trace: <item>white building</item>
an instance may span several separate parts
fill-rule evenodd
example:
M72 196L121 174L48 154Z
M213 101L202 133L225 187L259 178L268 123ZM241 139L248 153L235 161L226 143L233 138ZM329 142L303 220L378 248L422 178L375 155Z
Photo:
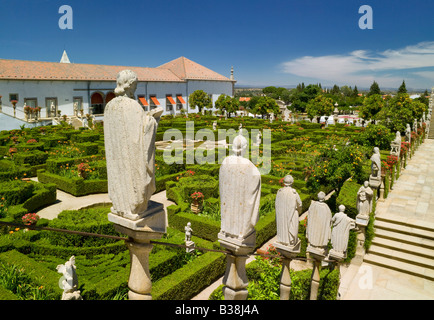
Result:
M184 57L179 58L155 68L115 66L70 63L65 51L60 62L44 62L0 59L0 105L5 113L12 114L13 105L11 101L16 100L16 118L24 118L23 106L41 107L41 119L51 117L50 106L54 104L56 111L60 110L62 115L74 115L74 103L78 103L78 110L83 109L83 114L102 114L106 104L115 97L116 77L119 71L129 69L136 73L139 81L136 92L136 97L147 111L152 107L160 106L164 108L164 114L179 114L182 108L187 112L199 112L196 107L189 105L188 98L191 93L200 89L211 95L214 104L220 94L233 95L235 81L232 74L230 79L192 61Z

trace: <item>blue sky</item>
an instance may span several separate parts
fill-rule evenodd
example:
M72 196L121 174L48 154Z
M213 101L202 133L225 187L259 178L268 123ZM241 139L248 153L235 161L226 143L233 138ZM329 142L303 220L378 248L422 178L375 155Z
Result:
M310 83L322 83L324 87L335 84L363 87L368 87L375 80L383 87L397 88L404 79L408 88L430 88L434 86L434 0L403 1L399 0L345 0L331 1L307 0L303 1L211 0L126 0L122 1L106 0L0 0L1 17L0 22L0 58L45 61L59 61L62 53L65 48L71 61L77 63L156 67L173 59L184 56L226 76L230 75L230 66L234 66L236 79L239 85L295 85L301 82ZM62 15L58 13L59 7L65 4L73 9L73 30L61 30L57 24ZM373 29L359 29L359 19L363 16L358 12L361 5L370 5L373 11Z

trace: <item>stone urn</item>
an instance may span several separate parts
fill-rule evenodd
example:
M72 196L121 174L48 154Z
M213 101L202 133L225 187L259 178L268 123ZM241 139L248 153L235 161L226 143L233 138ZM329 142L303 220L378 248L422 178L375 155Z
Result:
M200 213L203 207L203 203L204 195L200 192L195 192L190 196L192 200L191 205L191 211L194 213Z
M194 199L191 204L191 211L196 214L201 212L203 207L203 202L200 200Z

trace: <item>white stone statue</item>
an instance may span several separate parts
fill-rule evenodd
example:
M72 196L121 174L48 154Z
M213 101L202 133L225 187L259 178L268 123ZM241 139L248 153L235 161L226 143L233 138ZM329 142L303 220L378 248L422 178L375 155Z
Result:
M185 245L190 247L190 248L186 248L186 252L189 253L194 252L195 249L193 247L196 245L195 244L191 239L193 230L191 227L191 222L188 222L184 229L185 229Z
M262 137L262 133L260 132L259 131L256 137L256 141L255 144L256 146L260 146Z
M369 186L369 182L365 181L363 186L360 187L357 193L357 207L358 215L357 217L365 219L368 219L370 214L372 210L373 191Z
M62 300L83 300L78 289L78 280L76 272L75 257L71 256L69 260L65 264L59 265L55 268L58 272L63 274L61 285L63 290ZM59 283L60 285L60 280Z
M391 142L391 150L390 154L398 157L400 156L401 144L401 133L398 131L397 130L395 139Z
M242 123L240 123L239 126L239 135L242 135Z
M277 232L277 242L286 246L296 247L299 243L298 235L299 219L299 215L301 214L302 206L302 202L300 197L296 190L292 188L292 185L294 180L291 175L284 176L284 187L277 192L275 203Z
M417 132L418 126L418 124L417 119L414 119L413 126L413 131L416 132Z
M325 193L321 191L318 195L318 201L312 201L308 211L306 231L306 237L309 244L307 250L308 252L320 255L325 255L328 243L330 239L331 233L331 224L332 214L330 209L326 203L324 202L325 198Z
M213 124L213 129L214 131L217 130L217 121L214 121Z
M405 132L406 142L412 143L411 142L411 131L412 133L411 128L409 123L408 125L407 123Z
M77 116L78 114L78 102L75 102L73 106L74 116Z
M191 238L193 230L191 227L191 222L188 222L184 229L185 229L185 242L190 241L191 241Z
M350 230L355 228L356 226L355 220L348 217L345 213L345 206L340 204L339 208L339 212L335 214L332 218L332 223L331 240L332 248L330 251L330 256L339 259L343 259L346 257L346 253L348 245L349 235Z
M51 117L55 117L56 115L56 108L53 101L52 103L51 101L50 112Z
M378 147L374 147L374 152L370 159L371 161L371 178L378 180L381 180L381 164L380 151Z
M163 111L161 107L156 108L148 112L144 111L140 104L133 98L137 85L137 75L129 70L122 70L117 77L117 87L115 91L116 97L106 105L104 117L104 129L108 184L108 193L113 205L111 209L113 214L135 221L145 217L149 201L155 190L155 137L159 119Z
M219 239L241 246L254 246L255 242L255 226L259 217L259 205L261 193L261 176L257 167L249 160L244 157L248 142L246 138L241 135L237 135L234 140L232 147L234 155L226 157L222 162L219 173L219 185L221 208L221 230L219 234Z

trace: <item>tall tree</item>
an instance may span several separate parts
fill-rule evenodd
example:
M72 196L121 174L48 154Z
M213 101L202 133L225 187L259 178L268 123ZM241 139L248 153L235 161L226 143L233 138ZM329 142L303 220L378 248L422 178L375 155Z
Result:
M364 119L368 120L370 119L374 119L375 121L376 116L381 110L384 106L385 102L381 95L377 94L373 94L375 95L368 95L363 101L363 105L359 107L359 116Z
M274 113L274 115L279 115L280 111L279 107L274 99L269 97L260 97L257 101L254 107L253 112L255 114L260 114L263 116L268 115L266 114Z
M379 86L377 82L375 81L374 81L370 88L370 90L368 94L368 96L377 94L380 95L381 95L381 91Z
M405 81L403 79L403 81L400 87L399 88L397 93L400 94L406 94L407 92Z
M330 98L326 97L323 95L319 95L312 99L307 103L306 110L309 118L312 119L316 116L331 115L334 109L333 100Z
M215 107L220 110L220 113L223 114L225 110L228 113L229 117L231 113L235 113L239 108L240 103L239 99L230 97L230 96L223 94L221 94L215 103Z
M189 104L192 109L193 109L197 106L199 110L200 113L204 107L208 108L212 108L212 101L209 95L202 90L197 90L190 94L189 99Z

